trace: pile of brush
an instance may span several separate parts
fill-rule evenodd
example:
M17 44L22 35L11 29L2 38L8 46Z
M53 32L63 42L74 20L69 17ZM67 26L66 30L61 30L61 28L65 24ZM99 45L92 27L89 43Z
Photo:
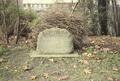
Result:
M81 18L78 16L70 16L66 13L62 12L50 12L48 13L43 15L42 18L42 22L41 22L39 27L40 31L54 27L62 28L67 29L72 35L73 33L74 39L74 45L75 49L80 49L83 45L87 43L87 33L85 27L83 27Z

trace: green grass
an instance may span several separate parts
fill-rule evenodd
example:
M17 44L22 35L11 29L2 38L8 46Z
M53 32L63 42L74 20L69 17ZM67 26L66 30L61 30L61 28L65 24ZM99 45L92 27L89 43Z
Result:
M0 56L1 56L9 49L2 47L4 46L0 46Z

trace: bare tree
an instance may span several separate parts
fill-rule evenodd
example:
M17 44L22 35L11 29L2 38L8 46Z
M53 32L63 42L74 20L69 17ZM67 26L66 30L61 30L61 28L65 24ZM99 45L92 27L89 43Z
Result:
M81 0L78 0L78 1L74 6L70 14L71 17L74 12L80 1ZM73 0L72 0L72 4L73 2Z
M18 43L20 31L20 14L19 5L19 1L18 0L16 1L17 5L18 16L18 20L17 33L16 44Z

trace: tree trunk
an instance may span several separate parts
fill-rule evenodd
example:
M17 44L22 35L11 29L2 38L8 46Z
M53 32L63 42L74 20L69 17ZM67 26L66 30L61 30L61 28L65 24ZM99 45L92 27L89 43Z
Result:
M4 37L6 41L7 45L9 42L9 38L7 29L6 16L5 7L4 0L0 1L2 2L3 8L3 26L5 31L4 32Z
M17 0L17 4L18 16L18 22L17 31L16 44L18 43L20 30L20 15L19 8L19 4L18 0Z
M101 34L103 35L107 35L108 34L107 23L107 17L108 19L107 14L107 0L98 0L98 8L99 18L99 22L101 29Z
M119 17L117 4L116 0L112 0L112 5L113 17L113 24L115 31L117 37L120 33L119 32Z

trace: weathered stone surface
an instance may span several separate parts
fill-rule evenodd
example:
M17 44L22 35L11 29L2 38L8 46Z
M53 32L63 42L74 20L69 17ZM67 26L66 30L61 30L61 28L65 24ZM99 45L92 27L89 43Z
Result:
M35 50L39 53L44 53L42 54L47 53L56 54L57 53L62 54L69 53L73 52L74 48L73 47L73 35L72 37L71 33L69 33L66 29L54 28L50 28L52 29L47 29L42 32L39 33L38 37L37 46L37 50Z

